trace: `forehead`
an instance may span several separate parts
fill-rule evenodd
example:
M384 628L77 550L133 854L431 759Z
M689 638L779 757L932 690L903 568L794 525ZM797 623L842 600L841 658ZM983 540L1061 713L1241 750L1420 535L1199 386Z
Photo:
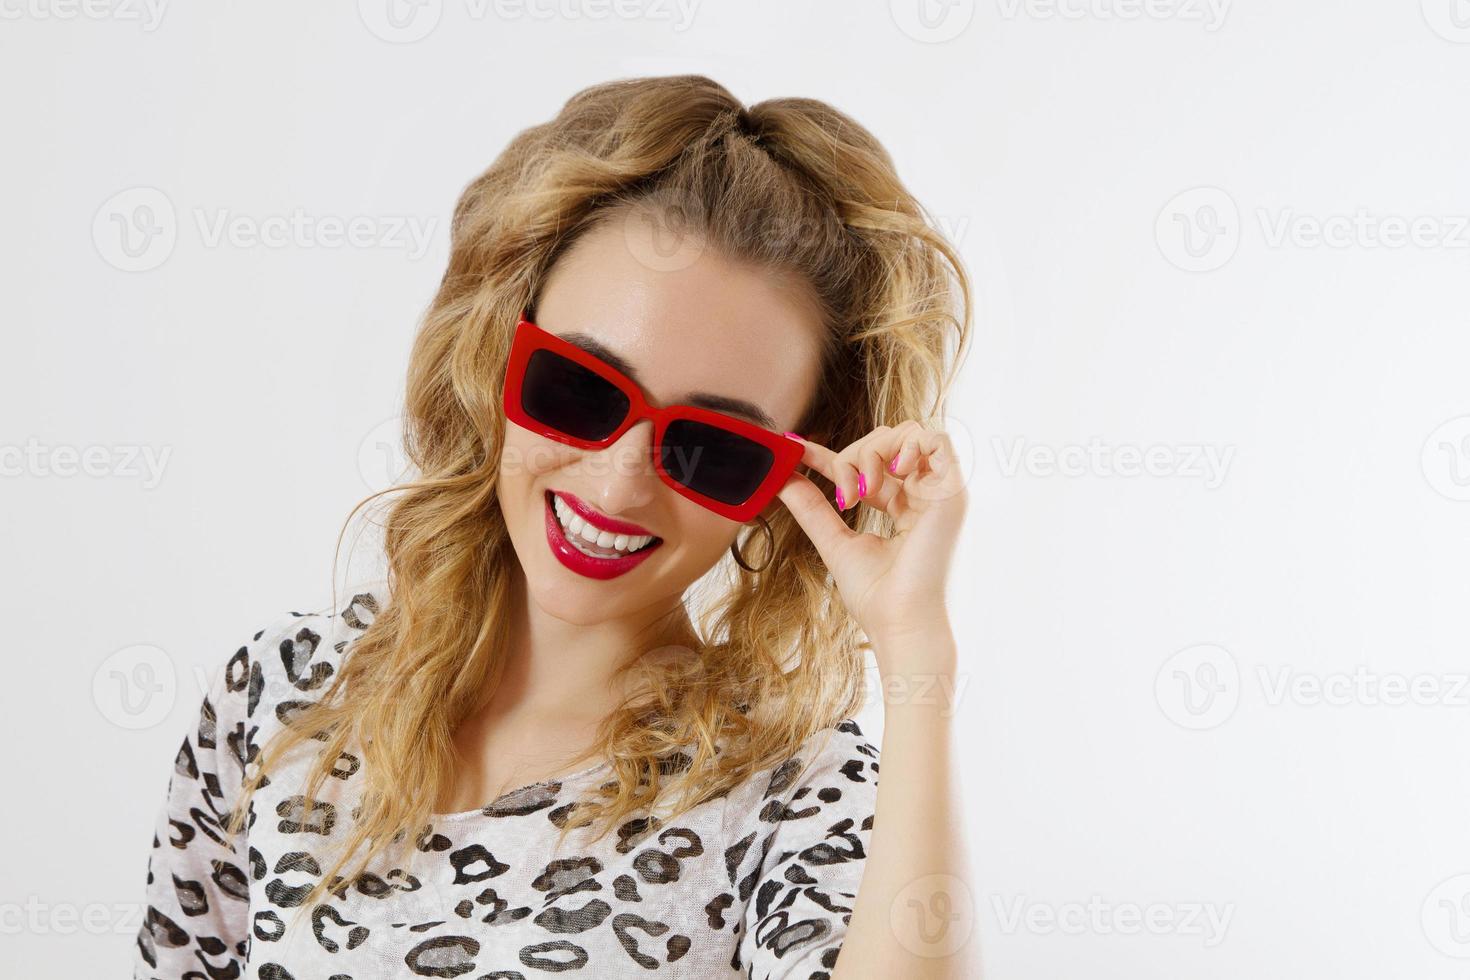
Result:
M626 362L654 404L672 404L695 392L755 403L782 428L794 427L817 386L822 325L814 304L802 285L785 283L760 270L730 262L707 248L694 247L679 261L649 261L650 249L659 247L657 232L642 221L612 219L588 232L555 265L537 302L537 325L557 335L583 335Z

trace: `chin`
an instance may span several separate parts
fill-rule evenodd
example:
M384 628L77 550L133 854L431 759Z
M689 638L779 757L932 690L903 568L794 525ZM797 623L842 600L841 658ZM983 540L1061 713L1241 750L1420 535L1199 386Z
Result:
M609 604L607 592L595 592L575 575L557 568L527 574L527 598L547 615L566 623L578 626L594 626L618 614L623 604L617 601Z

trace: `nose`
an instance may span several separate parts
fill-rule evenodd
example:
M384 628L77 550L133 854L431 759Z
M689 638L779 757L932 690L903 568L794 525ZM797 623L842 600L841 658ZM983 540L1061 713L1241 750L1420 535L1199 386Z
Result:
M652 503L659 491L659 478L653 463L653 422L645 419L636 423L615 442L594 454L598 465L588 488L594 494L593 505L610 516L633 512Z

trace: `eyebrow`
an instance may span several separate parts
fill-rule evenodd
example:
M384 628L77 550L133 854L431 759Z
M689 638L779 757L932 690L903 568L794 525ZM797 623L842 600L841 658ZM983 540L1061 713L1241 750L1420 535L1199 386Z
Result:
M757 405L746 400L704 392L691 392L674 402L742 416L762 427L773 430L777 427L773 418ZM560 339L569 342L606 362L637 383L643 385L634 368L626 360L593 337L584 333L573 332L559 335Z

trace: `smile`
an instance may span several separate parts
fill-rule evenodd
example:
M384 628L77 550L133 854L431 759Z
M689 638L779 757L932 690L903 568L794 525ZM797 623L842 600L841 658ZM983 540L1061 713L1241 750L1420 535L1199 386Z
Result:
M606 579L624 574L638 565L662 544L662 539L637 526L595 514L577 498L547 490L545 497L545 523L548 544L553 553L566 567L586 577Z

